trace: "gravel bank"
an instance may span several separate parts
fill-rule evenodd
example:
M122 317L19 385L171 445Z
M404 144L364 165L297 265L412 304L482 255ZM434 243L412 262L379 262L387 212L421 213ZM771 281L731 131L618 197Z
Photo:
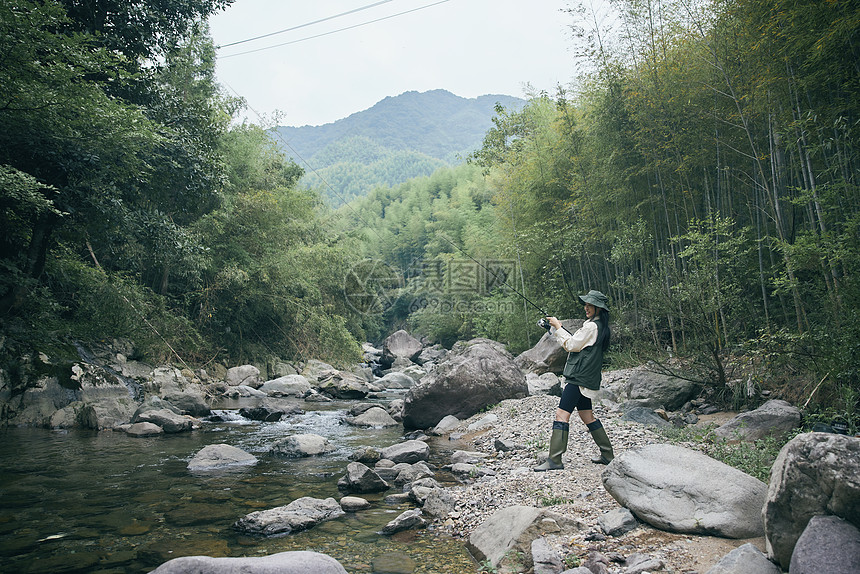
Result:
M445 437L460 449L481 452L489 455L481 466L495 472L471 483L448 488L458 502L456 510L438 529L464 539L489 516L499 509L514 505L543 507L579 520L584 526L573 538L547 537L550 544L564 556L575 554L584 559L591 552L599 552L611 559L621 560L638 551L662 561L664 569L651 571L691 574L703 574L725 554L746 542L753 542L760 550L764 550L764 539L733 540L704 536L674 534L658 530L641 523L635 530L618 537L604 537L596 521L600 516L620 506L602 486L601 473L605 467L591 463L591 457L599 453L587 430L575 413L571 419L569 445L563 458L564 470L536 473L531 469L543 460L536 457L548 447L551 425L558 402L558 397L537 395L522 399L503 401L492 409L464 421ZM621 420L621 411L616 407L603 407L595 405L595 414L603 422L617 455L626 450L664 441L660 434L642 425ZM489 414L497 415L498 421L483 429L467 429ZM509 452L496 452L496 439L511 441L521 447ZM604 373L604 381L626 379L629 370ZM627 572L621 562L611 562L607 570L613 574Z

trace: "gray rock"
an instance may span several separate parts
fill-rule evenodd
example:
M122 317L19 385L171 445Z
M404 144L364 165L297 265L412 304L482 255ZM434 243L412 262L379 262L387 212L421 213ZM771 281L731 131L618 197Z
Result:
M648 426L668 428L673 425L661 417L652 409L647 407L641 407L634 406L626 408L621 420L639 423Z
M215 444L205 446L190 460L187 466L188 470L193 472L218 470L240 466L251 466L258 462L257 458L241 449L225 444Z
M467 343L458 343L449 355L446 361L433 367L423 379L408 391L404 400L403 421L405 429L423 429L435 427L446 415L453 415L460 419L466 419L479 412L484 408L510 398L522 398L528 395L528 388L523 374L506 351L498 343L484 339L475 339Z
M338 518L346 514L334 498L320 499L309 497L300 497L287 505L267 510L250 513L237 521L234 525L236 529L246 533L268 536L288 534L309 529L321 522Z
M418 357L423 349L421 342L416 339L404 330L399 330L385 339L382 346L382 354L380 359L380 363L387 366L393 364L397 358L403 358L407 359L411 362Z
M387 389L410 389L415 383L415 379L407 374L400 372L390 372L375 381L377 384Z
M442 435L452 429L457 427L461 421L455 416L451 415L447 415L435 426L431 432L431 434L436 435Z
M662 570L663 566L663 562L660 560L641 553L635 553L630 555L625 562L625 574L642 574L649 571L658 570Z
M429 446L425 442L418 440L408 440L382 449L382 458L398 463L404 462L410 464L428 459L430 452Z
M181 415L179 415L168 409L161 409L157 410L148 410L135 415L132 419L131 423L144 422L150 422L164 429L165 433L175 433L192 430L194 422L191 418Z
M170 392L161 396L171 404L182 411L183 414L187 414L196 417L208 416L211 412L210 406L207 404L205 395L201 388L195 385L189 385L184 390Z
M541 537L532 541L531 548L531 554L533 566L533 574L558 574L564 570L561 558L557 552L548 543L545 538Z
M404 485L409 484L424 478L431 478L435 476L435 474L427 465L422 462L418 462L407 467L401 470L393 480L394 484L399 485Z
M456 500L453 495L443 488L432 488L424 497L422 508L425 514L436 519L440 519L444 520L456 507Z
M657 528L673 532L715 535L730 538L749 538L761 536L764 532L760 511L765 501L767 485L744 473L699 452L672 445L655 444L627 451L616 457L603 472L602 479L605 488L621 505L628 508L640 519Z
M238 412L241 416L250 420L254 420L264 422L275 422L281 420L287 413L284 409L266 405L259 405L252 407L246 407L240 408Z
M418 365L425 366L438 363L442 361L447 357L448 351L442 346L437 344L423 349L415 361Z
M472 431L488 428L494 426L498 422L499 418L495 413L489 413L478 420L472 423L467 426L467 430Z
M712 567L705 574L781 574L781 569L767 559L766 555L751 543L747 543L733 550L724 556Z
M259 391L264 392L267 396L280 397L303 397L311 388L310 382L304 376L297 374L289 374L265 382L259 387Z
M339 504L345 512L356 512L367 509L371 507L371 503L364 498L352 496L345 496L340 499Z
M527 557L527 568L531 567L531 542L537 538L549 533L558 533L564 536L570 535L581 528L581 524L573 519L542 509L520 505L503 508L497 511L490 516L472 532L467 543L467 548L478 561L488 560L494 567L498 567L507 554L521 553Z
M395 399L388 404L387 411L392 418L398 422L402 422L403 400L401 399Z
M808 433L796 436L782 448L772 468L766 503L762 512L764 522L768 557L784 569L789 567L794 546L813 516L831 514L838 516L860 528L860 438L828 433Z
M560 376L551 372L547 372L540 375L533 373L526 373L526 380L530 396L533 395L546 395L561 396L562 390Z
M364 447L355 451L349 455L349 460L367 465L375 464L380 461L382 457L381 453L381 449L373 447Z
M516 357L515 362L522 371L539 375L546 373L561 374L568 354L560 345L555 337L546 332L534 347L522 353ZM561 321L565 329L572 333L581 327L584 321L580 319L569 319Z
M638 522L634 515L626 508L618 508L601 515L598 519L598 525L605 534L609 536L619 536L633 530L638 527Z
M333 370L318 374L318 387L319 391L333 398L350 400L363 399L371 392L367 382L360 379L354 374L344 371Z
M260 384L260 372L258 368L252 365L244 365L231 368L227 370L226 381L228 385L233 386L245 385L254 388L258 388Z
M697 383L666 375L643 370L637 370L630 376L625 391L627 403L632 406L642 406L652 408L663 408L671 411L678 410L693 397L699 386Z
M306 363L300 374L302 375L313 384L314 382L319 380L320 375L326 372L335 370L333 366L318 360L312 359Z
M585 559L582 563L583 566L593 574L610 574L609 568L610 560L606 555L596 551L590 551ZM625 573L627 573L628 569L625 569ZM631 556L637 556L637 553Z
M277 442L270 448L269 453L273 455L291 458L299 458L323 455L334 451L335 447L325 438L316 434L309 433L293 435Z
M389 489L388 483L384 480L373 470L361 463L356 462L352 462L347 465L345 476L340 479L338 483L338 487L348 491L362 493L381 492Z
M290 551L259 557L219 557L193 556L176 558L164 563L149 574L189 574L196 573L217 574L348 574L341 564L329 555L308 551Z
M811 519L796 544L791 558L789 570L790 574L856 574L860 569L860 530L850 523L836 516L816 516Z
M298 371L293 364L280 361L275 361L270 364L268 369L271 379L277 379L285 376L298 374Z
M800 410L785 401L779 400L771 400L755 410L739 414L718 428L714 430L714 434L720 437L728 439L740 439L750 441L758 440L770 436L781 436L800 426L801 416Z
M230 387L224 392L224 396L231 398L250 397L261 398L265 398L269 395L261 391L246 385L238 385L234 387Z
M159 435L164 433L162 428L152 423L146 422L140 422L125 426L124 431L131 436L142 437Z
M354 426L376 428L383 428L397 426L400 424L392 418L385 409L375 406L358 416L354 417L348 417L344 420L349 424Z
M591 570L585 567L578 567L571 569L562 571L562 574L595 574Z
M413 509L402 513L396 518L385 525L380 532L381 534L388 535L394 534L401 531L426 527L427 521L423 518L421 509Z

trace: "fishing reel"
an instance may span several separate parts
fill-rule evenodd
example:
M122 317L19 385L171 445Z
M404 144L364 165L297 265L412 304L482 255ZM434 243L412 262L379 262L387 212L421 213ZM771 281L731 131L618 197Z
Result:
M538 326L548 331L550 330L551 326L547 318L543 316L537 323Z

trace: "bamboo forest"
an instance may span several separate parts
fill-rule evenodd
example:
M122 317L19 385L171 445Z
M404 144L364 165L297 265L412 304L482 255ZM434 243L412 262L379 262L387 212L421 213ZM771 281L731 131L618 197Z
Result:
M298 185L305 169L285 154L268 126L232 122L244 103L218 85L214 75L214 50L205 19L230 2L214 0L147 2L101 2L115 18L101 18L72 1L3 0L0 4L0 228L0 324L4 367L12 373L20 356L80 340L127 338L148 358L192 364L317 358L341 365L361 358L361 342L377 342L400 327L445 347L476 336L497 340L515 354L534 346L544 331L535 324L541 316L583 317L577 294L600 289L612 302L613 365L653 363L669 370L678 365L731 400L750 386L780 388L783 396L854 414L860 402L860 3L855 0L616 0L612 22L571 2L569 14L580 75L552 93L531 93L519 110L498 106L482 145L459 164L392 186L377 186L346 202L324 203L325 183ZM140 6L137 25L121 18L122 6Z

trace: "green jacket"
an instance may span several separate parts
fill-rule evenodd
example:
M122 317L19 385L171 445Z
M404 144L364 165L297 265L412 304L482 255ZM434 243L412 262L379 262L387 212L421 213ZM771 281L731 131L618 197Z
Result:
M601 372L603 361L603 351L600 341L600 331L598 334L598 341L593 345L588 346L577 352L570 352L564 367L563 374L567 383L571 383L592 390L598 390L600 386L602 377ZM597 329L601 330L599 324Z

